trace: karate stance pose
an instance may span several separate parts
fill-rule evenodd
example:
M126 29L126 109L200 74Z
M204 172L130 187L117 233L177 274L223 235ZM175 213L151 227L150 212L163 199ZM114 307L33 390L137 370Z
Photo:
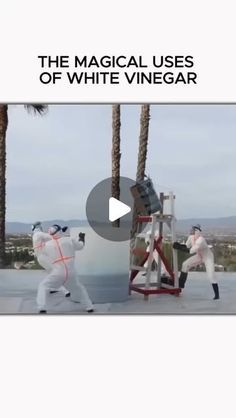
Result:
M179 287L184 288L187 278L189 270L195 266L203 264L205 265L207 274L210 281L211 281L214 292L214 299L219 299L219 290L218 285L215 279L214 256L205 239L201 233L201 227L198 223L197 225L193 226L188 239L185 245L180 244L176 242L173 244L173 248L187 252L193 255L183 262L179 279Z
M35 222L32 226L32 240L33 244L34 254L40 266L44 268L47 272L49 275L49 273L52 269L52 265L49 258L46 254L43 253L43 249L45 245L46 242L51 240L52 238L50 234L43 232L43 230L41 222ZM66 296L64 297L68 297L70 296L70 292L63 286L62 286L57 290L53 288L50 289L50 293L54 293L60 291ZM63 233L67 230L67 227L65 227L60 229Z
M78 288L80 292L80 301L86 311L90 313L94 311L92 303L84 286L79 282L75 268L75 252L83 249L85 242L85 234L81 233L80 232L78 240L70 237L65 237L60 234L61 228L59 225L54 225L48 230L51 239L46 242L42 252L49 258L52 268L47 277L39 284L37 298L37 302L39 313L46 313L48 294L51 288L58 289L68 280L75 279Z

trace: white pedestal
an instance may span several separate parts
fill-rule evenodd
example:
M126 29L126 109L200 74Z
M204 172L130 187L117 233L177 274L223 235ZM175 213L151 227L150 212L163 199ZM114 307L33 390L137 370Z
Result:
M85 285L91 299L95 303L123 302L128 299L129 275L129 251L130 241L120 242L115 242L106 240L97 235L90 227L83 227L79 228L73 228L70 230L71 236L77 238L80 231L86 233L85 241L85 245L84 249L76 253L76 268L78 273L78 277L81 283ZM76 283L71 282L69 288L72 301L79 301L77 293Z

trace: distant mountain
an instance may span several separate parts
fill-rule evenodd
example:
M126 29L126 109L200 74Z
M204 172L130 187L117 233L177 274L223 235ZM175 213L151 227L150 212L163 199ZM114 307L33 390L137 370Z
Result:
M197 223L200 224L203 230L209 233L220 233L235 234L236 232L236 216L229 216L231 217L209 218L194 218L178 220L176 226L176 228L177 232L182 233L188 233L191 226Z
M203 230L209 233L222 234L224 233L229 234L236 234L236 216L229 216L231 217L211 218L199 218L181 219L177 221L176 228L177 233L188 233L190 229L191 225L198 223L201 225ZM18 222L6 222L6 233L11 234L25 234L31 232L31 224L24 223ZM75 227L80 227L88 225L88 222L85 220L51 220L47 221L42 221L43 227L46 231L48 227L54 224L58 224L62 226Z
M68 221L62 220L51 220L47 221L42 221L42 223L44 231L47 231L48 227L54 224L58 224L62 226L74 227L78 227L88 225L88 222L85 220L66 220ZM6 233L9 234L26 234L31 232L31 222L30 224L18 222L7 222L6 225Z

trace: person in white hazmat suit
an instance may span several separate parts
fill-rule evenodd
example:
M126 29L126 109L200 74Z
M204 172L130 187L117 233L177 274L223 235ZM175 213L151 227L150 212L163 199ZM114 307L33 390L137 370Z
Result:
M205 265L206 270L208 277L211 282L213 288L214 294L214 300L219 299L219 288L217 283L215 277L214 256L205 239L202 235L201 226L199 224L192 226L191 230L190 235L187 240L185 245L177 243L172 244L174 248L182 251L189 252L192 256L183 262L179 279L179 287L184 289L188 274L188 272L194 267L203 264Z
M47 313L47 303L49 290L52 288L56 289L59 288L71 279L76 279L76 284L80 293L80 302L86 311L90 313L94 311L92 303L84 286L79 282L75 268L75 255L76 251L83 250L85 243L85 234L81 233L80 232L78 240L70 237L65 237L60 234L61 228L59 225L53 225L48 232L52 239L51 240L47 240L43 248L43 252L48 258L53 267L51 271L43 281L39 284L37 296L37 302L39 313Z
M51 235L47 233L43 232L42 224L38 221L33 224L31 230L32 228L32 239L34 254L40 266L44 269L49 273L52 269L52 265L48 257L43 253L43 249L45 245L46 242L52 239ZM57 290L52 288L50 289L50 293L54 293L60 291L66 296L64 297L68 297L70 296L70 292L63 286L62 286ZM67 226L61 229L63 233L67 230Z

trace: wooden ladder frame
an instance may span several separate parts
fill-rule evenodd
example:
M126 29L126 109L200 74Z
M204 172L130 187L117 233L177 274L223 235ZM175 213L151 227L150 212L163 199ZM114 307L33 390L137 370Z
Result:
M147 222L151 223L150 246L149 245L150 251L146 251L136 248L136 244L132 252L132 255L143 255L140 265L131 264L130 281L129 287L130 293L133 291L143 294L145 299L147 300L150 294L157 294L166 293L179 295L181 291L178 281L178 266L177 251L172 248L172 257L173 267L172 267L162 251L163 231L163 225L166 223L170 230L172 243L176 241L175 225L176 221L174 209L174 201L175 197L171 191L169 194L160 193L160 200L163 208L160 212L147 216L138 216L138 227ZM155 283L151 282L153 255L153 251L157 251L158 255L157 272L157 280ZM146 278L145 283L140 283L134 284L134 280L140 271L146 272ZM161 269L161 263L163 263L169 275L169 279L166 284L162 282ZM170 207L170 214L164 214L164 202L169 199ZM158 233L158 238L155 238L155 233L157 228L157 224L159 224ZM135 239L135 245L140 234L138 232ZM147 267L143 266L147 261Z

